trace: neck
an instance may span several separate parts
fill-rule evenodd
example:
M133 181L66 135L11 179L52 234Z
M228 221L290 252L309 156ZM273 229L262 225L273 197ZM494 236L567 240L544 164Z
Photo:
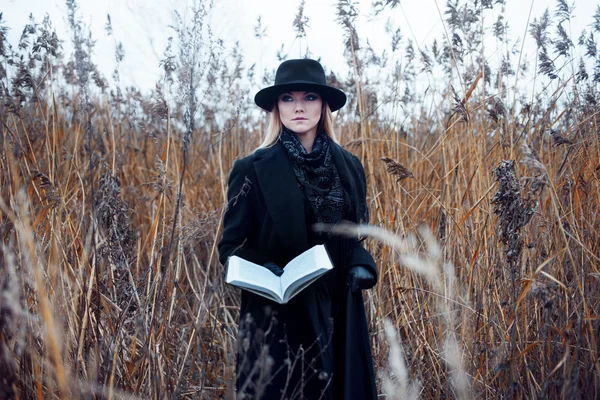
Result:
M308 153L311 153L312 151L313 146L317 133L316 129L306 132L300 133L296 133L294 132L300 141L301 143Z

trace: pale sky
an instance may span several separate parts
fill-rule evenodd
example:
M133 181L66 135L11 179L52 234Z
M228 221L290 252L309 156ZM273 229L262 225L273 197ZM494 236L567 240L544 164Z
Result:
M348 70L343 54L343 32L335 20L335 0L305 0L305 14L310 20L306 38L294 41L292 25L300 0L214 0L214 9L209 21L215 35L225 41L226 53L237 40L242 46L247 67L254 63L261 67L275 68L278 62L275 55L283 42L290 58L297 58L308 46L314 58L320 57L327 69L343 74ZM159 76L158 60L165 47L168 36L173 34L167 26L173 22L173 9L184 11L189 0L79 0L80 12L85 22L91 25L92 32L97 42L93 59L108 78L114 66L114 51L115 39L123 42L126 54L121 74L123 82L134 85L142 89L151 88ZM376 17L371 14L371 0L359 0L361 14L357 22L360 38L368 38L376 49L390 45L389 35L384 35L383 28L389 18L394 30L400 26L403 36L412 38L417 45L430 44L434 38L441 40L444 34L442 21L437 6L443 15L446 4L444 0L404 0L395 10L387 10ZM2 0L3 19L9 27L9 42L15 46L29 15L32 12L37 22L41 22L45 14L49 14L60 38L67 42L65 2L56 0ZM530 6L532 7L531 22L548 7L553 12L557 1L545 0L507 0L506 11L512 39L524 38ZM592 17L598 3L592 0L575 0L575 17L571 24L572 40L576 41L582 29L592 22ZM267 30L267 37L260 41L253 36L258 15L262 17L262 21ZM113 37L107 37L104 30L107 13L111 15L114 33ZM525 50L531 58L534 54L533 39L527 33ZM498 11L486 14L488 28L494 22ZM70 43L63 43L65 55L70 56ZM495 57L492 48L489 55Z

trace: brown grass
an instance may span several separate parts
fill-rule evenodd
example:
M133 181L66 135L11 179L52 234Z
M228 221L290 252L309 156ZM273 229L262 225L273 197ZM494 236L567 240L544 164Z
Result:
M224 136L217 146L206 149L192 143L184 190L184 201L170 263L163 272L158 261L168 241L175 197L167 182L176 180L181 168L180 143L169 133L155 143L145 144L141 135L134 135L127 145L125 135L100 136L102 131L115 129L107 116L97 115L94 130L105 146L93 176L96 198L95 238L92 234L86 154L82 150L83 127L65 120L56 103L50 108L38 104L27 111L30 118L38 120L40 131L11 115L3 132L4 148L2 160L3 320L4 361L12 377L11 388L21 398L53 393L63 397L82 392L115 396L114 388L144 397L225 393L233 377L233 356L238 298L234 290L223 285L223 270L217 263L215 243L219 236L226 174L240 148L252 149L259 132L240 132ZM514 281L490 202L497 188L492 171L506 156L522 157L517 143L501 144L500 138L489 136L490 122L472 119L437 134L417 134L406 140L370 125L361 144L368 178L371 222L403 238L422 224L430 227L442 243L442 257L456 265L456 298L449 307L457 321L455 333L463 353L462 362L475 393L495 397L515 387L522 397L541 392L553 397L575 385L582 393L593 394L598 377L598 286L600 187L596 170L600 151L596 130L596 115L583 115L573 147L553 145L551 137L538 135L532 145L547 173L547 187L534 200L539 204L530 222L522 228L523 252L514 263L518 279ZM381 269L381 281L366 297L374 354L379 372L385 370L388 349L383 336L383 318L389 318L403 341L411 378L420 382L423 398L435 397L448 391L448 371L439 352L448 330L435 304L440 295L419 275L404 269L388 245L368 244ZM415 177L398 182L395 175L387 175L383 157L400 160ZM343 143L353 141L351 126L339 128ZM117 154L121 164L117 176L106 162ZM14 137L24 142L23 153L14 156ZM531 168L517 164L517 176L531 176ZM514 326L516 348L511 352L510 335ZM556 174L567 152L571 152L560 175ZM162 278L166 280L164 291L158 292ZM32 171L44 171L45 180Z
M449 83L440 100L442 119L413 114L402 128L393 129L369 114L365 95L339 118L337 131L343 145L361 157L367 176L371 224L393 235L374 235L367 245L380 267L380 281L365 297L379 387L391 396L421 397L596 398L600 395L600 313L600 151L598 106L574 103L562 109L556 100L572 87L564 85L550 95L545 109L540 102L520 110L506 110L499 98L491 100L476 88L480 73L464 97L454 95ZM238 110L225 131L203 126L191 133L179 213L176 208L183 161L184 131L172 121L182 122L183 113L161 101L153 105L130 91L123 96L116 115L114 97L98 94L91 96L92 111L79 114L80 98L49 89L22 103L4 96L1 112L0 197L0 234L3 240L0 266L0 398L217 398L232 395L239 292L225 285L216 250L225 203L227 174L235 158L248 154L260 141L260 122ZM140 116L123 110L134 103L145 111ZM499 168L505 160L512 161L512 170ZM360 122L351 120L353 110L359 110ZM159 103L161 113L151 111Z

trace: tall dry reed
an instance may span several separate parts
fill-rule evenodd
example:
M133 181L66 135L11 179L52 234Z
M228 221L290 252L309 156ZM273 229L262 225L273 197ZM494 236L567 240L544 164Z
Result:
M354 24L358 8L353 2L339 1L338 22L345 31L346 58L351 72L347 78L328 70L330 80L350 95L349 105L335 118L343 146L361 157L367 173L371 227L361 227L374 237L366 242L380 269L380 282L365 297L379 387L389 398L486 397L595 398L600 395L599 331L600 273L600 141L598 92L600 56L595 38L600 32L600 8L587 31L573 38L569 30L572 7L560 0L554 12L532 17L528 30L539 49L534 59L523 58L522 47L509 37L503 2L449 2L441 13L445 36L420 47L398 27L389 26L389 52L378 55ZM274 73L247 67L240 46L228 50L213 35L205 19L211 3L197 0L189 18L177 17L174 34L161 58L162 75L150 95L105 78L93 63L93 39L78 14L76 1L66 2L74 54L64 55L49 18L28 23L17 48L6 42L7 25L0 15L0 234L3 240L0 261L0 398L232 398L239 292L225 285L216 252L225 204L226 178L233 161L258 146L263 122L244 99ZM293 26L300 40L311 32L302 2ZM373 3L375 13L402 12L399 1ZM490 38L502 49L497 66L484 50ZM115 40L116 70L127 53ZM493 12L496 18L490 26L484 17ZM524 93L525 83L536 85ZM430 81L424 89L420 76Z

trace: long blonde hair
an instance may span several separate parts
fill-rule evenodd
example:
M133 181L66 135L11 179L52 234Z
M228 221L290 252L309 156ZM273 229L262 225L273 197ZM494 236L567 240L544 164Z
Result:
M258 149L271 147L276 143L282 130L283 126L280 116L277 103L275 103L268 117L268 123L264 137ZM339 143L333 128L333 116L330 108L326 101L323 101L323 105L320 119L317 127L318 131L324 131L324 133L336 143Z

